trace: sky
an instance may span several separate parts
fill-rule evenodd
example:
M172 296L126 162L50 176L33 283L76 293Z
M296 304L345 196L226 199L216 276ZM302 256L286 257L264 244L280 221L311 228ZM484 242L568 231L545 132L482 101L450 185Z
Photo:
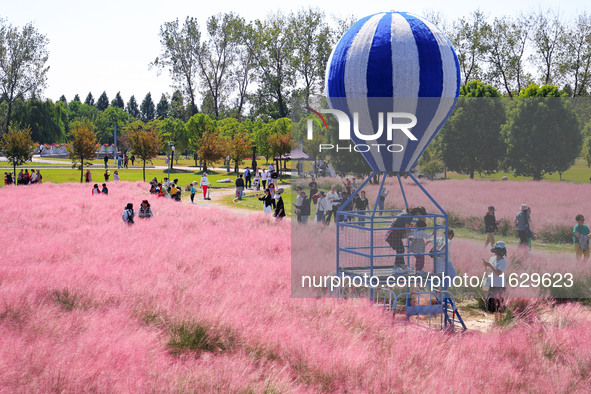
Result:
M478 8L490 16L515 15L522 11L553 8L566 20L571 19L580 13L591 8L585 0L568 0L560 2L559 9L555 2L530 0L521 1L507 0L484 1L478 0L465 0L446 2L432 0L394 1L373 1L345 0L321 2L314 2L307 0L292 0L284 2L252 0L248 1L130 0L77 1L55 0L0 0L0 16L13 25L20 26L30 22L49 39L48 82L43 97L57 100L63 94L69 102L78 93L83 101L90 91L96 100L105 91L111 101L119 90L126 103L132 94L140 104L146 94L151 91L153 101L158 102L162 93L172 94L171 80L166 70L159 72L155 69L150 69L149 64L160 54L159 29L163 23L177 18L182 21L187 16L196 17L203 29L208 16L233 11L248 20L264 19L266 15L279 10L286 13L309 7L319 8L327 14L343 18L353 15L359 18L382 11L406 11L421 15L431 12L439 12L447 21L452 21Z

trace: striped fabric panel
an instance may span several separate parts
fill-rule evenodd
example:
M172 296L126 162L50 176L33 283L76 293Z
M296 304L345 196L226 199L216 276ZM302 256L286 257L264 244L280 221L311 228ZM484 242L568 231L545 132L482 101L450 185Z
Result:
M423 18L407 13L379 13L364 18L352 26L338 43L330 57L327 65L326 90L329 106L350 114L352 141L357 144L397 144L405 147L402 153L391 153L384 149L379 152L375 148L363 154L373 170L382 171L410 171L422 153L447 119L454 107L459 90L459 66L454 50L445 36L432 24ZM411 141L400 131L394 131L393 140L387 139L385 118L382 126L384 130L380 138L366 141L355 136L353 117L354 112L359 113L359 134L373 136L378 129L378 112L403 112L415 114L419 122L411 131L420 141ZM452 99L439 99L446 96Z

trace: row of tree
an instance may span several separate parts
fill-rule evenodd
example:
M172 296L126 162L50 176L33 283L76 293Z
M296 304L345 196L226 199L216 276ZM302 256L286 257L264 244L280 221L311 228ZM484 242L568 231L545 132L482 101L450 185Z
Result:
M209 163L228 157L233 162L236 173L246 157L264 156L267 161L271 158L288 154L291 149L291 121L286 118L251 121L250 119L240 122L234 118L215 120L205 114L199 113L191 117L187 122L174 118L158 119L147 122L136 120L121 124L118 145L122 151L131 151L141 159L150 160L167 145L175 145L175 151L188 154L195 158L195 166L200 161L205 172ZM99 148L99 133L96 123L86 116L69 121L70 129L67 136L70 158L82 167L85 160L94 159ZM30 127L9 126L9 132L5 133L1 147L4 155L16 166L30 160L34 147L34 139ZM122 111L120 108L111 111ZM152 152L149 156L145 151ZM148 149L145 146L156 147Z
M134 118L144 121L171 116L185 121L197 112L203 112L216 119L267 116L274 118L289 117L292 110L288 102L294 97L304 97L307 103L310 96L322 93L326 63L337 41L356 19L330 20L322 10L307 8L291 14L274 13L263 19L248 21L234 13L218 14L208 18L203 28L194 17L162 23L160 30L160 54L149 66L169 71L177 89L172 96L164 95L156 105L149 92L140 105L133 95L125 105L119 92L111 102L104 91L96 101L90 92L84 101L78 96L73 99L103 112L112 107L121 109ZM450 38L458 54L463 84L474 79L493 86L511 98L533 83L560 85L569 96L588 96L591 79L591 15L585 12L566 22L556 12L545 10L491 19L479 10L449 23L438 14L428 15ZM31 24L18 28L0 18L0 100L7 104L0 110L4 131L8 129L17 100L41 95L46 84L48 55L47 48L48 39ZM34 121L23 121L34 129ZM59 100L69 105L63 95Z
M539 86L531 85L513 98L505 97L493 86L474 81L462 86L456 108L446 123L419 160L420 171L430 177L446 169L469 175L473 179L475 174L490 174L500 171L513 171L516 176L522 175L538 180L551 173L557 172L561 175L573 165L577 157L584 156L591 167L591 99L570 99L566 93L551 85ZM318 145L324 143L338 145L338 128L331 116L326 118L330 132L324 132L325 128L314 125L314 139L306 140L307 117L303 116L293 123L294 139L302 139L305 151L321 159L330 159L338 173L354 173L360 176L370 174L370 168L360 154L347 152L318 152Z

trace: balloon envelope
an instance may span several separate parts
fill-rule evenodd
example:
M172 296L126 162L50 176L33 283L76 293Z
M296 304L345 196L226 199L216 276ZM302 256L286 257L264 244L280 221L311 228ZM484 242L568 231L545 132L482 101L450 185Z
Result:
M349 117L351 125L351 138L355 144L366 144L368 151L362 153L374 171L387 172L409 172L452 112L457 100L460 84L460 70L456 54L450 42L433 24L421 17L405 12L386 12L365 17L354 24L338 42L329 59L326 71L326 91L329 107L345 112ZM410 129L415 141L399 129L392 130L389 137L387 131L388 123L386 114L391 112L411 114L417 118L417 124ZM393 123L408 124L410 119L391 119ZM356 136L353 128L356 123L363 138ZM373 140L371 135L377 135L382 122L382 134ZM357 113L357 122L354 122L354 113Z

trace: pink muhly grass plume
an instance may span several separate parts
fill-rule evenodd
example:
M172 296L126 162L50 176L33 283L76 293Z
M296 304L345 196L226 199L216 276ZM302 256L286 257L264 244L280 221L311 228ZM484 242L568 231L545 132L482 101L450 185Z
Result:
M588 329L589 314L578 305L557 305L555 320L516 325L510 329L449 335L400 322L378 308L368 306L367 300L291 299L290 222L277 223L260 213L241 215L225 209L194 206L149 196L145 183L109 183L110 195L92 197L89 184L49 184L0 188L0 220L4 225L0 238L0 387L5 391L110 391L285 392L350 391L361 392L406 391L459 391L469 387L476 391L563 391L586 390L591 374L591 333ZM120 216L127 202L132 202L136 211L142 199L149 199L155 218L126 226ZM456 242L451 249L460 270L471 270L478 246ZM332 245L317 237L318 250L333 265Z

